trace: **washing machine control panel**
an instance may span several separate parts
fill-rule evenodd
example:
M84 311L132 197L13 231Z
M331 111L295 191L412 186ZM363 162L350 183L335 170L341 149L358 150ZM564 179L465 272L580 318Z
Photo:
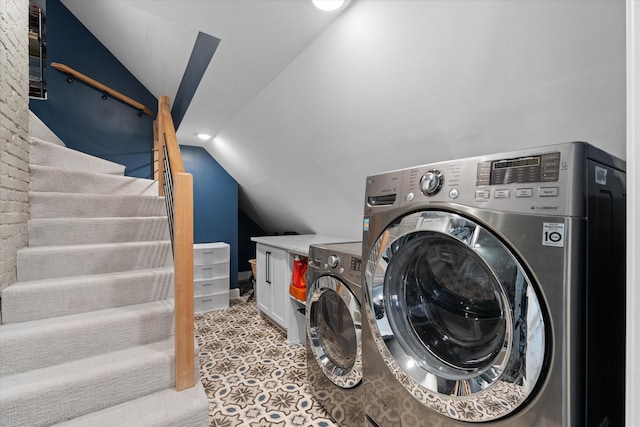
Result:
M585 143L575 142L491 155L474 157L423 165L367 177L365 215L421 203L457 204L476 208L532 214L580 215L584 213L583 195L584 177L583 171L587 147ZM597 183L604 182L608 173L615 174L614 170L592 171ZM366 232L366 220L364 226Z
M561 193L559 184L561 163L560 158L561 152L553 152L521 157L502 157L495 159L465 159L409 169L405 171L403 178L403 194L401 198L401 204L409 202L429 201L456 202L484 208L529 212L538 210L547 212L561 210Z

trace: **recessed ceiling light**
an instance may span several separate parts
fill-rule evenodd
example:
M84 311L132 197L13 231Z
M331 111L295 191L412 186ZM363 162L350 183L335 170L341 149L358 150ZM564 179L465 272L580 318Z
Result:
M209 140L213 137L212 136L208 134L203 133L199 133L198 135L197 133L198 138L204 141Z
M313 4L319 9L325 11L333 11L338 9L343 5L344 1L345 0L313 0Z

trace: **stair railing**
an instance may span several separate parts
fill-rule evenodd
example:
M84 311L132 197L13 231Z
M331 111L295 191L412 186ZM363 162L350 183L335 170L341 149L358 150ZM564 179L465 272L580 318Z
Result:
M51 67L56 69L61 72L67 74L67 83L73 83L75 77L76 78L103 93L102 99L106 100L110 96L111 96L138 110L137 114L141 117L143 113L152 116L153 112L147 107L141 103L105 85L82 73L64 64L52 62Z
M165 197L174 259L175 338L176 372L176 390L181 391L195 386L194 345L194 292L193 249L193 179L191 174L185 173L167 96L161 96L159 101L157 118L154 122L154 177L159 183L159 195Z

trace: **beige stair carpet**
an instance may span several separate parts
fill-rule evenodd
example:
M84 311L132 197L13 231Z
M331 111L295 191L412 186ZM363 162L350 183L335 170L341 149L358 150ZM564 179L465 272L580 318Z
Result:
M58 143L32 138L30 172L30 210L28 246L17 253L17 282L2 290L0 336L0 426L48 426L62 424L69 426L203 427L208 425L208 409L206 395L195 370L196 388L176 393L173 282L173 261L164 200L157 196L157 183L151 180L125 177L123 166L71 150ZM197 368L198 348L195 353Z

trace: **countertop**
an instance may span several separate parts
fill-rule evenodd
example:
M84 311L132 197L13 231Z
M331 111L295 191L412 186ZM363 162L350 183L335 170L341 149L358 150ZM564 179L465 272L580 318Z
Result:
M309 234L307 235L290 235L268 236L253 237L250 239L254 242L263 244L282 249L302 255L308 256L309 249L309 245L321 243L336 243L357 241L358 239L342 237Z

